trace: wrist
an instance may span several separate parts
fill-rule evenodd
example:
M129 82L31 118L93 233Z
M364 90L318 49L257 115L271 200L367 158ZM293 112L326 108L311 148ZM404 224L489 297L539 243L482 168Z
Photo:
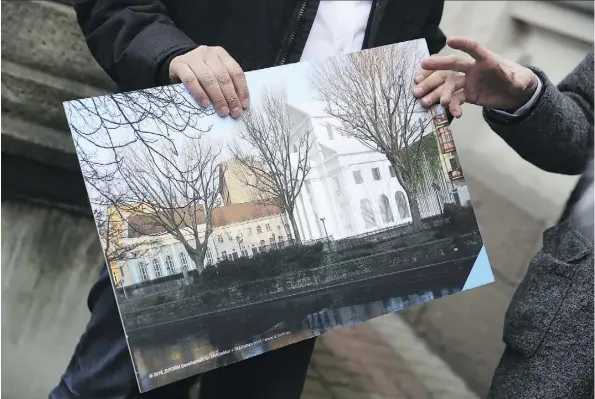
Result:
M535 73L530 69L525 67L523 73L527 77L522 81L526 82L519 85L518 91L515 95L511 96L513 100L508 108L503 111L513 114L529 102L534 95L536 91L539 86L539 79Z

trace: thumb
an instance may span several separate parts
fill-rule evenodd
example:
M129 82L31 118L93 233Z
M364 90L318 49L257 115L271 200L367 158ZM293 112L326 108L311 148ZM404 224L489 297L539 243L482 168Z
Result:
M477 61L481 61L486 59L492 55L491 51L486 48L475 40L470 39L462 37L453 37L448 39L447 40L447 45L453 49L462 51L468 54Z

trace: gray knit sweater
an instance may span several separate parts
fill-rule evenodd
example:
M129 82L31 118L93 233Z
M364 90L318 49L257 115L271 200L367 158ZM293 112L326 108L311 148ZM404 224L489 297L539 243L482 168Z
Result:
M526 275L514 295L506 315L504 330L505 351L494 376L489 398L566 399L593 398L594 353L593 348L594 319L593 314L593 170L593 66L594 60L592 51L556 88L541 71L534 69L544 84L544 89L537 102L526 115L514 120L504 120L484 109L484 116L490 127L526 160L546 171L564 174L580 174L588 167L591 173L584 173L572 195L558 224L544 233L543 247L531 261Z

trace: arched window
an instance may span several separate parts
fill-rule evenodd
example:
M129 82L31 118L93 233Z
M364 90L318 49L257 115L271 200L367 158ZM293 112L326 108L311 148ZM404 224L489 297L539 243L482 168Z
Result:
M188 271L188 263L187 259L186 254L185 252L180 252L179 256L182 270L183 271L185 272Z
M362 199L360 202L360 207L365 225L366 229L377 227L373 210L370 200L366 199Z
M140 274L141 281L147 281L149 278L148 274L147 265L144 261L140 261L138 265L139 270Z
M152 261L152 265L155 273L156 278L162 277L163 275L163 273L161 265L158 259L154 258Z
M175 266L173 260L173 258L169 255L167 255L165 259L166 266L168 274L170 275L175 274L176 270L175 271Z
M402 219L409 218L410 216L410 212L407 199L406 198L404 193L400 191L395 192L395 198L397 205L398 210L400 218Z
M385 224L389 223L394 222L394 219L389 200L387 196L383 194L379 197L379 203L380 211L382 219Z
M259 224L256 228L257 232L257 234L261 234L262 233L262 229L260 225Z

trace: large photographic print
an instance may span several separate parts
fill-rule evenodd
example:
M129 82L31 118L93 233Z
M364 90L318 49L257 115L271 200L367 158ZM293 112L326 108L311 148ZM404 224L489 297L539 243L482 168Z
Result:
M296 64L247 73L252 105L239 120L221 119L212 108L200 108L181 84L69 102L65 107L110 273L141 391L145 391L336 329L462 290L483 245L444 109L424 110L412 96L413 76L427 50L425 41L417 40L312 62Z

